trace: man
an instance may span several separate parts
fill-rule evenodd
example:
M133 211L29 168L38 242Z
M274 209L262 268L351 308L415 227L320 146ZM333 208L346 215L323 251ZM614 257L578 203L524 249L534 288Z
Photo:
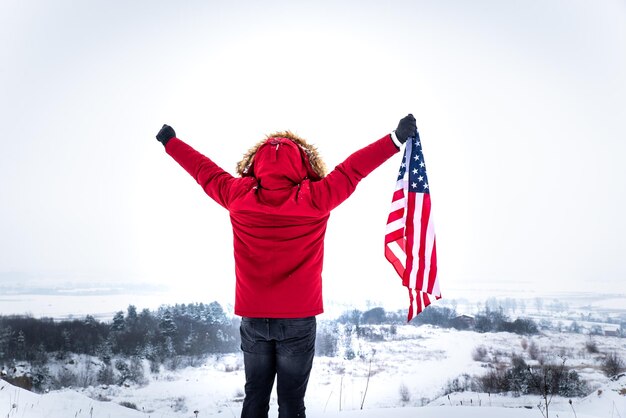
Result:
M304 398L314 355L316 328L315 316L323 312L322 291L322 270L325 231L330 212L351 195L359 181L397 152L405 140L416 133L416 119L410 114L399 121L396 131L354 153L327 175L325 167L315 148L290 131L273 133L249 150L237 167L238 177L234 177L176 137L173 127L164 124L157 137L167 151L203 188L210 197L229 211L233 230L236 283L235 314L242 316L240 331L246 378L242 417L268 417L270 394L276 377L280 418L305 417Z

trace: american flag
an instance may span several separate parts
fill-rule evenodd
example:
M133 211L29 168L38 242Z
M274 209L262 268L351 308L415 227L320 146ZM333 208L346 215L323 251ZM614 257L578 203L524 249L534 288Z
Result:
M408 288L410 300L408 321L421 312L433 301L441 298L437 269L435 234L431 214L431 203L428 181L419 132L415 136L408 138L394 193L386 227L385 246L385 256L402 279L402 284Z

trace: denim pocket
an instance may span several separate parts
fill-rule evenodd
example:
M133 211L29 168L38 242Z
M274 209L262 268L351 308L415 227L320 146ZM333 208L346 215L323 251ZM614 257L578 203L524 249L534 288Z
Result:
M304 318L284 321L281 325L283 336L280 346L281 351L284 350L284 354L299 354L308 353L314 350L315 346L316 328L315 316L311 318Z
M241 350L245 352L253 352L256 344L256 333L253 321L247 321L242 319L240 326Z

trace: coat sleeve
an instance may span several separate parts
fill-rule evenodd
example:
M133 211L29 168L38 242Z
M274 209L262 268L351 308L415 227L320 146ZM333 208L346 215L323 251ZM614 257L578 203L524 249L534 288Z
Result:
M311 192L314 205L320 209L326 211L330 211L339 205L351 195L360 181L387 160L399 150L392 140L391 135L386 136L363 148L355 152L339 165L330 173L320 181L311 183Z
M230 192L233 184L236 180L233 176L222 169L210 159L197 151L178 138L172 138L167 143L165 148L166 152L186 170L198 183L210 197L223 207L227 208L230 200Z

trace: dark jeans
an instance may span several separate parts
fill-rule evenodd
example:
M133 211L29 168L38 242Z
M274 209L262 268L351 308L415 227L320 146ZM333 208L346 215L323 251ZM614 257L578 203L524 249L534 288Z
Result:
M246 378L245 395L241 418L264 417L268 416L270 395L276 376L279 411L279 418L305 417L304 398L314 355L316 328L316 317L287 319L261 318L251 318L243 317L240 325L241 347L243 352Z

